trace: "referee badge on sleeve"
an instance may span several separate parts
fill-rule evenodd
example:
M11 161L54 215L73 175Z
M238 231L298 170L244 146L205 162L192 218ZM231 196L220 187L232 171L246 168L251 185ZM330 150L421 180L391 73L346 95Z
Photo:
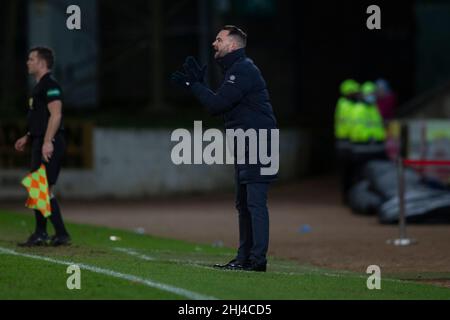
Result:
M59 89L51 89L47 91L47 97L59 97L61 93Z

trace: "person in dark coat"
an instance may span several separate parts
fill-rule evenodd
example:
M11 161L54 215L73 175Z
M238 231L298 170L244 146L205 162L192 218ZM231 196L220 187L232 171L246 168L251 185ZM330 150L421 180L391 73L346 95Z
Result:
M234 26L225 26L218 34L212 45L215 51L215 58L224 73L224 80L216 92L212 91L204 82L206 67L201 68L193 57L187 57L184 66L185 73L178 71L172 74L172 82L188 90L195 96L211 115L220 116L224 119L224 124L228 134L229 130L254 130L258 136L257 143L259 148L262 141L266 141L271 155L278 154L277 144L274 151L272 140L278 137L277 122L272 107L266 83L260 71L253 61L247 57L245 51L247 36L242 30ZM278 169L264 171L268 167L260 159L255 163L248 161L235 163L236 207L239 213L239 229L240 239L238 251L236 257L228 263L214 266L223 269L257 271L266 271L267 260L266 256L269 242L269 215L267 205L267 195L270 183L277 179ZM245 146L245 160L249 159L249 151L252 147L250 140ZM267 136L262 137L260 132L265 130Z

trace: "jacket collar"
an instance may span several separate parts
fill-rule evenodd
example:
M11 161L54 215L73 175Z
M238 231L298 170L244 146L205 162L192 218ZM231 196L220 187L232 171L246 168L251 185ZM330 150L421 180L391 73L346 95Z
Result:
M221 58L217 59L217 62L220 66L224 72L230 68L235 62L242 58L246 58L245 50L246 49L242 48L229 53L228 54Z
M48 72L42 76L38 83L40 83L44 80L51 77L52 75L51 71Z

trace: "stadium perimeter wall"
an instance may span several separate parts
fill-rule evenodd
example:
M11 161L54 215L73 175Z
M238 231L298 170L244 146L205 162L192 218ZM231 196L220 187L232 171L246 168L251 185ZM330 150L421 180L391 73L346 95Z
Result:
M66 198L83 199L115 198L124 199L142 198L150 196L197 193L210 191L231 190L234 186L233 176L234 170L232 165L175 165L171 160L171 150L176 143L170 140L172 130L164 129L118 129L94 128L92 134L92 168L86 169L72 169L66 168L62 170L55 192L59 196ZM306 174L308 165L309 153L309 139L307 133L294 129L281 129L280 134L280 181L289 181ZM5 170L0 168L0 200L7 200L24 199L26 195L24 188L20 185L20 181L27 172L26 168Z

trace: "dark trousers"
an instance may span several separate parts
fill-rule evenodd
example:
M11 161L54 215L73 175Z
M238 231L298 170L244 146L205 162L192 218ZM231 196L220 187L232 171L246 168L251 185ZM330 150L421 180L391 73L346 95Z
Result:
M44 141L44 137L38 137L32 138L31 145L31 171L36 171L43 162L46 168L48 183L50 187L56 184L61 168L62 160L66 146L65 140L62 133L58 132L55 136L53 143L54 151L49 163L44 162L42 156L42 148Z
M348 202L347 196L348 198L348 193L353 184L354 174L354 166L352 160L352 152L348 149L339 149L339 147L336 151L337 157L339 176L340 187L342 200L344 204Z
M240 238L237 259L241 262L245 262L249 261L258 264L267 264L266 255L268 250L269 236L269 215L267 205L267 195L269 183L253 183L241 184L237 181L236 186L236 205L239 215L239 234Z
M49 163L44 162L42 158L42 153L43 137L36 137L32 138L31 147L31 171L35 171L43 164L45 164L49 188L56 184L61 168L62 160L66 145L62 132L57 132L53 141L54 151ZM66 231L58 202L55 198L51 198L50 202L52 215L51 213L50 219L55 229L56 235L66 235L68 231ZM36 228L35 233L47 233L47 219L37 210L35 210Z

